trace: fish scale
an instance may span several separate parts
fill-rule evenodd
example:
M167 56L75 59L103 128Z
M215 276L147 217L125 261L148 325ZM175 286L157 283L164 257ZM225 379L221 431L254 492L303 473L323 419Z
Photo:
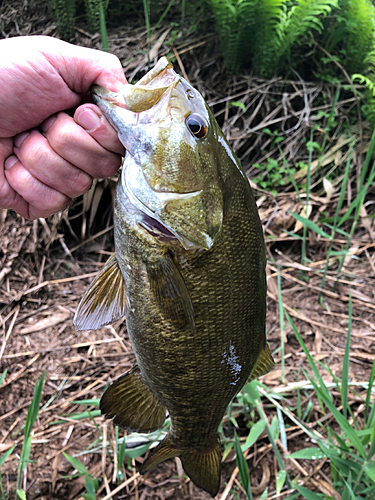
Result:
M142 432L150 432L161 427L167 411L172 422L168 434L143 463L141 473L172 457L180 457L184 470L195 484L215 496L219 490L221 453L217 429L229 403L246 382L268 372L274 365L265 337L266 261L262 228L250 185L226 139L201 95L176 73L167 59L163 58L137 85L128 85L122 94L114 94L102 88L93 88L93 98L116 129L127 151L123 166L122 179L117 185L115 201L115 253L85 294L76 312L75 323L77 329L96 328L113 322L125 314L128 332L137 361L133 369L113 383L102 397L100 407L103 414L125 428ZM117 285L108 299L108 278Z

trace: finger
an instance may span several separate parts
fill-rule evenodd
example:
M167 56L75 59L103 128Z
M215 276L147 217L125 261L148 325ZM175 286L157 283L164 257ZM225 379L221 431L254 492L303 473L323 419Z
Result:
M19 196L23 198L24 203L17 201L15 205L11 207L24 217L30 219L35 219L41 217L47 217L57 212L65 209L71 201L69 197L44 184L34 177L22 164L14 154L6 160L5 171L5 177L10 186Z
M115 174L121 164L121 155L108 150L100 144L85 130L70 117L64 113L59 113L56 119L45 132L45 123L42 128L50 145L56 153L66 160L91 176L95 178L104 178ZM123 148L118 144L108 123L105 121L103 116L98 116L100 122L98 126L95 130L98 137L105 142L108 147L123 151ZM96 116L92 117L96 120Z
M5 168L13 163L7 159L12 155L13 145L13 139L8 139L0 138L0 207L3 208L13 209L26 218L28 214L28 209L27 202L12 188L7 179L5 173Z
M78 124L96 140L101 146L107 150L124 156L125 152L124 147L119 140L117 132L115 130L109 123L98 106L91 104L84 104L76 109L73 117L77 124Z
M14 152L22 165L29 173L32 177L36 179L41 183L71 198L77 197L85 192L90 188L92 181L92 177L82 170L78 168L62 157L52 148L48 140L36 129L17 135L14 140Z

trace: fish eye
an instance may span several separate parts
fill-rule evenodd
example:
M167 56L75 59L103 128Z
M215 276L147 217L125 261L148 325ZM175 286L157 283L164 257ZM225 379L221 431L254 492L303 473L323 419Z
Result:
M195 137L199 139L203 139L207 135L208 129L207 125L205 121L199 114L193 113L186 118L186 124L190 131Z

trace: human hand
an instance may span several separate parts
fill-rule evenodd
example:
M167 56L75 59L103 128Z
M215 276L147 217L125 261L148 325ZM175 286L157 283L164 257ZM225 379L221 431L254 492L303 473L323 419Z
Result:
M0 207L13 209L25 218L32 219L48 216L67 207L72 199L82 194L90 187L93 178L104 178L114 174L120 166L124 149L118 139L117 134L109 124L97 106L87 103L90 86L95 83L116 92L126 82L120 62L116 57L104 52L72 45L57 39L41 36L0 39ZM78 106L73 117L64 112Z

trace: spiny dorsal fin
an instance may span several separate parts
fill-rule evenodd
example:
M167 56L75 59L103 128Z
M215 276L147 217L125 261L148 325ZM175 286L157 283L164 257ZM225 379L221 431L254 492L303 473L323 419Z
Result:
M254 366L251 372L247 382L250 382L255 379L269 372L273 368L275 364L270 351L268 344L266 344L264 349L260 353Z
M114 253L106 262L105 266L95 278L86 291L76 311L73 322L77 331L98 329L96 328L113 323L125 315L126 300L125 283Z
M195 325L193 308L190 295L185 283L171 256L167 254L158 264L154 264L147 269L151 289L158 303L166 318L172 320L177 327L184 328L187 324L193 332Z
M165 410L156 400L154 396L143 380L139 367L136 364L131 370L122 376L109 387L101 398L100 405L101 413L108 418L113 418L113 422L117 425L134 431L147 433L155 431L161 427L165 419Z

